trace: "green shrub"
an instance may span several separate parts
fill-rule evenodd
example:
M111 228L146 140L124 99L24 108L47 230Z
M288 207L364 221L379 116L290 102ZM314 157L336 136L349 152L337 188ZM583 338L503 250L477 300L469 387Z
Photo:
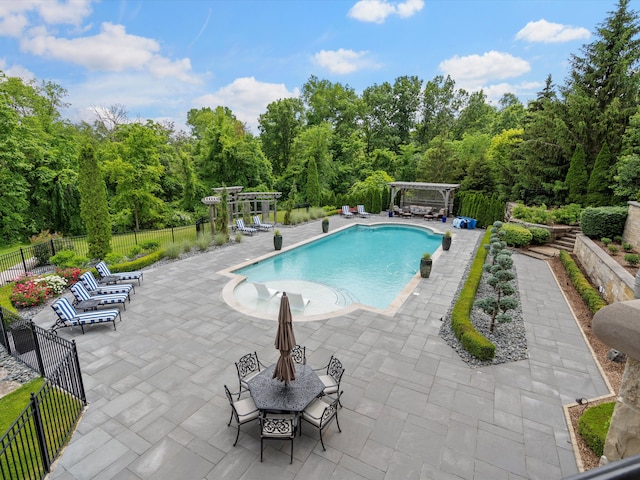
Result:
M183 251L181 246L177 244L173 243L174 244L171 244L165 248L165 256L171 259L175 259L179 258L182 251Z
M633 254L629 253L624 255L624 260L630 265L634 267L640 264L640 254Z
M228 239L227 235L223 233L218 233L214 235L213 240L214 244L217 246L221 246L227 243Z
M188 253L192 250L194 245L192 241L190 240L188 240L184 239L181 245L182 250L184 253Z
M484 245L488 245L491 232L489 228L483 238L475 257L461 293L452 310L451 318L452 328L456 336L466 350L477 358L484 361L492 359L495 355L495 345L476 331L470 319L470 315L473 307L476 293L481 280L485 261L488 253Z
M140 254L142 253L143 249L140 245L136 245L132 247L127 255L130 258L134 258Z
M543 244L547 243L550 239L551 234L548 229L537 227L529 227L528 229L532 236L532 242L530 243L537 244Z
M612 243L612 240L610 238L606 237L602 237L601 240L601 242L606 246L607 246Z
M626 252L630 252L633 248L632 244L625 242L623 242L622 245L624 251Z
M86 266L90 260L88 258L78 255L75 251L71 250L62 250L55 255L49 258L49 262L54 265L61 268L71 268L75 267L80 268Z
M611 244L607 247L610 254L615 255L617 252L618 254L618 248L616 245L612 244Z
M528 245L532 240L532 233L525 227L518 225L505 223L502 228L505 233L502 239L508 245L516 247L522 247Z
M586 209L582 212L581 219L581 228L584 234L591 238L600 238L604 237L611 238L622 234L624 229L625 224L628 213L628 207L591 207Z
M152 252L156 251L161 247L160 242L153 240L149 240L142 242L139 244L142 249L147 252Z
M159 250L150 254L136 259L128 262L113 264L109 265L109 270L113 273L132 271L136 271L141 269L154 263L160 260L165 256L164 251Z
M110 252L105 256L103 260L109 265L121 263L124 258L124 256L115 252Z
M236 243L241 243L243 239L243 234L241 232L237 232L235 235L234 239Z
M623 240L623 237L621 235L617 235L613 237L613 241L619 244L622 244Z
M526 222L545 225L549 225L553 223L553 214L547 209L546 205L528 207L518 203L512 210L512 216Z
M570 255L570 254L561 249L559 257L565 268L574 286L588 306L591 312L595 314L598 310L607 305L607 304L584 276L578 266Z
M582 211L582 207L578 204L573 203L568 205L567 205L551 211L551 214L554 220L554 223L557 223L565 225L576 225L579 223Z
M203 233L197 237L195 244L197 248L201 251L206 251L212 243L212 238L210 233ZM218 235L223 235L226 244L227 238L228 237L224 234L217 234Z
M578 421L578 433L581 435L585 442L598 457L602 457L606 438L615 406L615 402L608 402L588 408L580 417Z

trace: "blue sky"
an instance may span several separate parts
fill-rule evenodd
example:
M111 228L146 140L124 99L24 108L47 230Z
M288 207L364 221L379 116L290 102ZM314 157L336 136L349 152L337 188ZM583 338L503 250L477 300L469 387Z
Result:
M55 82L67 90L69 107L62 112L71 121L94 121L96 110L118 104L124 106L130 118L174 121L176 128L185 128L186 114L192 108L227 106L257 134L257 118L271 101L296 95L311 75L353 87L359 95L366 87L394 80L401 75L416 75L425 82L438 75L451 75L458 87L473 91L482 88L492 102L507 92L515 93L524 103L535 96L551 73L555 84L562 84L567 76L570 53L579 53L582 45L593 41L596 28L618 4L611 0L207 0L0 0L0 69L8 75ZM630 2L631 9L638 9L639 0Z

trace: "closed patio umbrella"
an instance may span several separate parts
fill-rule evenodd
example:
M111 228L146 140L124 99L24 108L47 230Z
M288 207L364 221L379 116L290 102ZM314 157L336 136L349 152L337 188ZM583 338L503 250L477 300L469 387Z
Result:
M295 365L291 355L291 350L295 347L296 342L292 326L292 316L287 295L283 293L281 301L278 319L278 327L275 342L275 348L280 351L280 355L272 377L284 382L286 386L290 381L295 380Z

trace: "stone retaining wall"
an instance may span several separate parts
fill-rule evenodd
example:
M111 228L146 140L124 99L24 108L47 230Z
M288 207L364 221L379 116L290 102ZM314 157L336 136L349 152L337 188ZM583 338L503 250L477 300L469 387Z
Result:
M586 236L582 234L578 234L575 242L574 252L593 284L597 287L601 286L604 290L602 294L605 300L609 303L631 300L634 300L634 277L590 239ZM640 215L640 209L638 211Z
M636 250L636 251L640 249L640 202L632 201L628 202L629 207L623 235L625 241L632 244Z

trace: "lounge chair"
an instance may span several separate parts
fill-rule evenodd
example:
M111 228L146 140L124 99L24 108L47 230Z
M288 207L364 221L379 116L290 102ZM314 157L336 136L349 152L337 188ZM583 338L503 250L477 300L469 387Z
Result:
M351 212L348 205L344 205L346 206L342 206L342 216L346 217L347 218L352 218L355 216Z
M82 308L82 302L92 301L97 302L97 305L95 303L88 307L92 309L98 305L105 305L122 304L124 309L126 309L126 302L129 297L128 293L119 293L107 294L91 295L80 281L69 287L74 296L77 303L78 308Z
M116 318L120 316L120 309L98 310L81 313L77 312L69 300L65 297L61 297L52 304L52 308L58 317L51 329L55 333L58 329L67 327L80 326L84 335L84 325L112 322L115 330L116 328L115 322Z
M121 282L122 281L137 280L140 286L143 276L143 272L139 271L129 272L122 272L112 273L104 261L100 261L95 267L104 282L109 284Z
M357 205L357 207L358 215L363 218L369 217L370 214L369 213L365 211L364 205Z
M135 287L133 284L99 285L95 278L91 272L86 272L80 276L80 280L88 292L92 295L126 293L130 298L130 293L132 289L135 294Z
M256 282L252 282L258 292L258 296L259 300L270 300L271 298L279 293L278 290L269 288L264 283Z
M239 231L246 235L252 235L256 233L257 233L257 229L250 227L246 227L244 223L243 219L236 219L236 226Z
M287 292L287 297L288 295L291 310L300 311L304 311L306 307L309 303L310 299L303 298L301 294L295 293Z
M258 215L254 215L253 218L253 226L258 229L260 230L267 231L270 229L274 228L273 224L266 223L262 223Z

